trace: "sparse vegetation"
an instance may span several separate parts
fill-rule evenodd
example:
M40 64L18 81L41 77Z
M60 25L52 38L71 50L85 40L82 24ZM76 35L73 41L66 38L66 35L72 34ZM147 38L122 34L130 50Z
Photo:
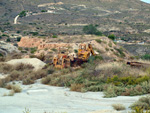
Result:
M19 16L21 17L25 17L26 15L26 11L21 11L23 12L20 12Z
M101 39L97 39L95 40L99 43L102 43L102 40Z
M92 34L100 36L102 36L102 33L98 30L97 30L96 26L95 26L91 24L90 25L84 26L83 31L84 33L88 34Z
M136 102L130 106L132 109L136 109L139 108L139 110L143 110L141 111L146 110L150 110L150 96L145 96L147 97L142 97Z
M47 10L41 10L41 12L47 12Z
M37 50L37 48L30 48L30 51L33 55Z
M57 35L53 35L52 38L58 38L58 36Z
M116 110L118 111L125 110L125 107L121 104L113 104L112 107Z
M150 54L146 54L140 57L143 59L144 60L150 60Z
M108 36L109 39L114 40L116 39L116 36L113 34L112 34Z
M30 110L26 108L25 109L23 112L24 113L31 113L31 110Z
M43 70L33 71L33 66L29 65L22 64L18 64L14 66L6 64L0 64L1 65L0 70L1 73L6 73L10 76L8 76L4 79L0 79L0 87L5 87L9 89L13 89L15 92L19 92L19 86L17 86L7 85L8 82L16 80L16 81L20 81L20 80L24 82L22 83L26 85L29 84L33 84L35 80L45 77L50 73L52 74L54 72L53 68L49 67L44 68Z
M133 109L131 112L128 113L150 113L150 110L144 110L143 108L139 107L136 107L134 108Z
M21 39L21 37L17 37L17 38L18 43Z

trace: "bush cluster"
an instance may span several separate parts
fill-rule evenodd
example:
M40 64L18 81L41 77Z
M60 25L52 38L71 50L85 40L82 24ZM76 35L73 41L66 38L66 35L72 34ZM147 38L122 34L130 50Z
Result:
M102 33L98 30L97 30L96 26L95 26L91 24L83 27L83 32L87 34L92 34L100 36L102 36Z

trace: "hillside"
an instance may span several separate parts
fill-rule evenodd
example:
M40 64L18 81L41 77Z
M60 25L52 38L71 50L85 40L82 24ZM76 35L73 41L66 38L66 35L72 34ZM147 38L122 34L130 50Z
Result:
M8 1L2 0L0 3L0 17L1 23L0 21L2 31L8 30L9 31L20 31L22 35L27 35L31 32L37 32L41 35L50 35L51 33L60 34L67 34L71 35L76 34L83 34L82 29L84 25L91 24L96 24L99 30L103 32L106 35L113 33L125 40L141 40L139 39L145 40L149 39L149 33L150 23L149 21L150 17L149 13L150 9L150 5L140 1L141 0L83 0L31 0L6 0ZM28 11L27 16L18 19L16 22L20 24L14 25L13 23L16 16L23 10Z

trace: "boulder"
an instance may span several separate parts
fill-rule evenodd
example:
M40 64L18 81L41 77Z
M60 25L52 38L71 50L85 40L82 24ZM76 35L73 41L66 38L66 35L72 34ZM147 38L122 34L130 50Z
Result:
M34 68L36 70L42 69L46 64L40 60L36 58L25 58L23 59L14 59L7 62L5 63L12 65L21 64L19 63L27 64L31 64Z
M0 53L5 56L8 54L14 53L14 52L18 53L19 51L17 47L9 43L8 43L1 41L0 42Z

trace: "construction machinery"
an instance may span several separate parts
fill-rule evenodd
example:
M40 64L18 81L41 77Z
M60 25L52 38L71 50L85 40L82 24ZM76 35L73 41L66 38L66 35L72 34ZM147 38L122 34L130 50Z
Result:
M127 64L133 67L138 67L136 68L140 67L138 68L143 67L150 67L150 64L141 62L127 62Z
M68 53L60 53L53 57L53 64L55 68L59 68L61 69L70 67L74 67L80 65L85 62L87 62L91 54L94 56L95 56L95 53L94 52L91 44L88 44L88 47L86 47L86 44L80 44L79 47L77 55L77 57L76 57L72 55L68 55Z
M86 44L81 44L79 45L78 54L78 59L82 60L84 63L84 61L88 61L89 58L91 54L94 56L95 56L95 54L91 44L88 44L88 47L86 47Z
M59 69L70 67L70 59L68 55L66 54L59 54L53 58L53 64L55 68L61 68Z

